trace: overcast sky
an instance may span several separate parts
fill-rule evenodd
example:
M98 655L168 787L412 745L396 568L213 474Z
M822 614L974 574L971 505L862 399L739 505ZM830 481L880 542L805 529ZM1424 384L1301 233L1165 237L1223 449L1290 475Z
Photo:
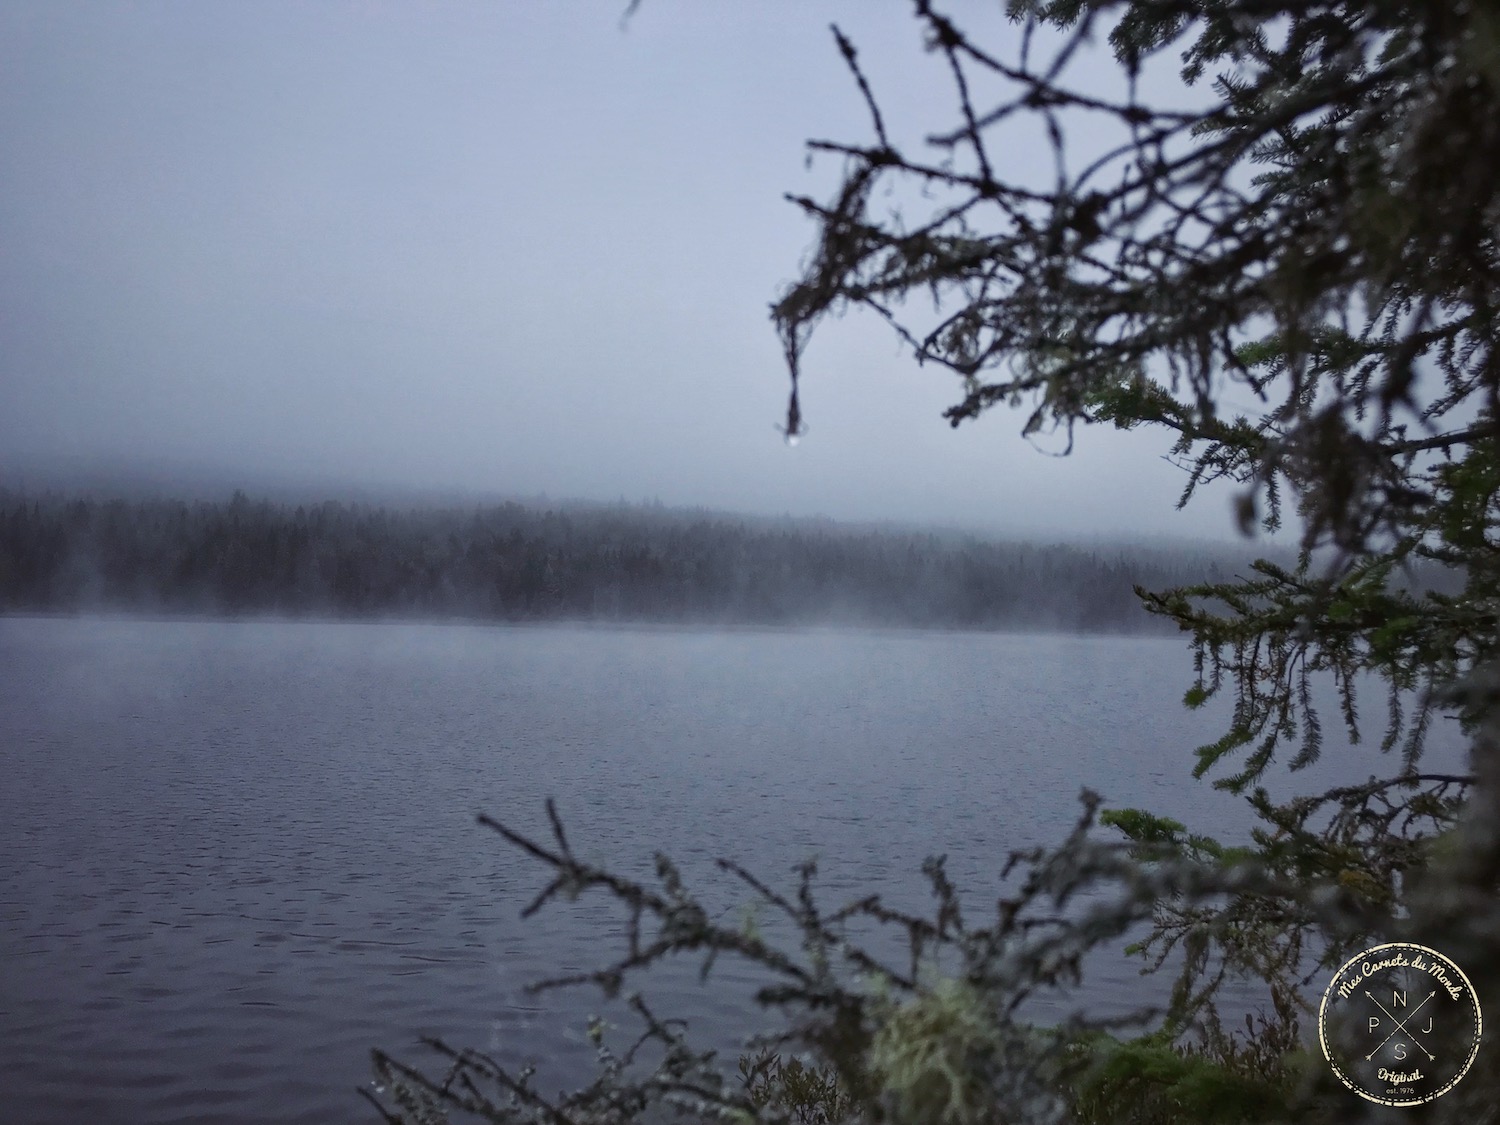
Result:
M1071 459L1047 457L1020 439L1021 415L997 411L955 432L940 416L960 389L950 374L916 367L876 320L858 316L825 327L807 357L802 403L811 433L795 450L778 437L788 383L767 305L795 275L812 230L782 193L828 194L839 169L830 159L805 166L806 138L869 139L867 115L827 30L835 18L855 40L903 148L952 121L951 89L904 2L647 2L622 29L623 1L440 3L0 0L0 440L8 467L62 457L203 467L281 478L697 505L750 511L934 522L1034 534L1232 536L1227 494L1212 493L1181 514L1173 509L1184 475L1163 461L1164 436L1088 429ZM997 3L968 6L967 27L994 44L1015 35ZM1049 159L1041 148L1009 152L1015 173Z

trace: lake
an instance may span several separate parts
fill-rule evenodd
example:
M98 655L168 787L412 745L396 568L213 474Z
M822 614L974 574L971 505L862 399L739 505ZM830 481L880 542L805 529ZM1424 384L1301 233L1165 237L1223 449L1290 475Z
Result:
M1191 662L1182 640L986 634L5 618L0 623L0 1066L7 1120L34 1122L331 1122L375 1119L354 1089L368 1083L371 1046L416 1060L421 1033L486 1048L508 1062L534 1058L566 1082L586 1074L585 1016L601 1007L594 990L528 996L521 988L541 976L599 966L618 949L618 912L588 899L521 921L520 910L545 882L543 870L474 822L480 811L541 837L546 797L556 797L576 851L630 874L644 874L656 849L675 857L711 901L746 901L710 864L727 855L784 889L796 862L819 855L825 903L884 889L900 905L923 902L922 858L946 852L952 877L982 904L1009 849L1059 841L1076 818L1081 785L1096 787L1112 805L1141 805L1233 838L1251 823L1242 803L1190 778L1191 749L1222 732L1223 708L1183 709ZM754 1015L742 997L751 979L726 965L721 988L698 988L694 971L660 974L653 1005L717 1036L738 1035ZM1103 961L1085 987L1090 1004L1126 1006L1145 997L1133 964ZM1395 768L1364 747L1355 760L1334 745L1303 788ZM1437 757L1459 760L1451 737Z

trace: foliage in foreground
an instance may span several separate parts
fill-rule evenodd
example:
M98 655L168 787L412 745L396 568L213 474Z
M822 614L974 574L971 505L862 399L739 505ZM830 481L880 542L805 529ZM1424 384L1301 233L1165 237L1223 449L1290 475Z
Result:
M618 898L630 919L628 949L589 979L612 992L633 972L672 954L743 957L771 975L759 998L783 1020L765 1049L806 1060L731 1076L638 1002L645 1032L631 1063L606 1052L600 1084L555 1102L481 1055L440 1046L452 1068L441 1080L379 1054L376 1066L411 1121L449 1108L504 1122L637 1121L667 1109L698 1119L939 1123L1355 1120L1380 1112L1339 1086L1308 1041L1308 987L1350 952L1387 940L1435 944L1466 968L1480 997L1500 995L1500 540L1494 535L1500 488L1500 18L1491 4L1424 0L1008 0L1019 30L1010 59L923 1L915 14L953 91L958 123L930 138L936 158L915 157L895 144L854 44L836 29L836 42L871 113L872 142L812 144L844 162L832 201L796 200L818 229L804 275L772 308L792 374L787 437L803 432L799 391L807 340L824 317L862 308L887 323L918 360L953 371L964 396L947 414L956 425L1000 404L1027 408L1026 438L1099 424L1169 430L1191 494L1205 482L1230 481L1243 527L1278 527L1289 504L1304 533L1295 567L1261 563L1246 577L1142 595L1148 608L1190 635L1198 670L1185 704L1229 694L1234 710L1225 736L1199 749L1195 772L1249 800L1261 824L1249 843L1232 846L1140 809L1102 813L1089 793L1077 827L1059 847L1010 857L1017 884L989 918L967 920L938 860L929 864L932 915L906 916L871 897L833 910L818 906L811 867L786 897L727 861L723 867L783 918L793 936L786 947L715 925L664 857L653 889L577 862L556 819L550 846L491 823L554 875L540 899L598 889ZM1355 689L1371 678L1386 688L1383 750L1401 752L1388 776L1278 803L1260 787L1286 747L1293 771L1317 760L1325 741L1313 685L1331 677L1350 743L1362 736ZM1082 1015L1054 1027L1027 1026L1016 1014L1026 998L1077 981L1084 954L1145 928L1137 952L1173 980L1157 1009L1106 1024ZM1500 1075L1479 1066L1427 1110L1426 1120L1484 1122L1500 1116ZM1003 179L1011 127L1039 124L1055 155L1052 184ZM1471 740L1468 773L1422 773L1420 759L1433 720L1454 715ZM1189 84L1214 76L1199 105L1151 106L1140 99L1142 75L1174 53ZM1245 1031L1224 1029L1216 1001L1224 981L1259 981L1268 1007ZM1065 81L1096 35L1107 35L1124 91ZM1420 560L1452 567L1464 584L1458 594L1419 589L1400 575ZM900 965L876 957L857 929L893 926L909 947ZM1079 158L1064 136L1084 119L1119 139Z
M1120 817L1138 840L1100 839L1098 797L1085 792L1080 820L1061 848L1012 854L1015 891L978 925L968 920L940 859L926 864L934 909L922 917L888 909L876 895L830 910L817 903L815 865L804 865L793 893L784 896L729 860L718 865L782 920L793 941L777 945L755 928L715 923L666 856L658 856L655 886L625 879L576 858L551 803L552 842L543 844L485 817L482 822L538 861L553 875L527 913L558 899L600 891L617 899L626 917L627 943L616 960L590 973L539 983L537 991L590 983L615 996L632 975L675 955L699 956L707 973L719 957L740 957L765 971L759 1001L784 1016L785 1031L762 1042L731 1071L710 1051L695 1049L679 1023L658 1017L637 994L630 1001L643 1029L628 1051L613 1051L596 1026L600 1075L585 1089L552 1098L489 1055L431 1040L445 1067L435 1074L376 1052L381 1111L388 1122L483 1121L541 1125L676 1117L821 1125L837 1122L1242 1122L1282 1120L1301 1114L1347 1120L1357 1108L1306 1044L1302 970L1327 965L1378 937L1430 934L1440 920L1453 948L1456 919L1473 910L1483 926L1497 922L1494 894L1475 896L1470 866L1419 830L1406 837L1421 856L1422 889L1407 896L1415 913L1398 922L1363 880L1297 866L1277 869L1258 856L1184 837L1167 822L1137 815ZM1188 952L1177 967L1171 1003L1106 1021L1078 1015L1054 1027L1033 1026L1015 1016L1027 999L1080 981L1083 956L1154 920L1153 941L1181 942ZM1224 978L1248 973L1270 982L1271 1011L1232 1031L1222 1027L1210 999ZM1500 1095L1494 1076L1474 1074L1438 1105L1468 1111ZM896 929L906 949L900 960L877 957L854 935L864 922ZM1411 778L1412 798L1454 785L1449 778ZM1333 942L1314 954L1305 945L1310 932ZM1303 812L1301 805L1274 810L1289 825Z

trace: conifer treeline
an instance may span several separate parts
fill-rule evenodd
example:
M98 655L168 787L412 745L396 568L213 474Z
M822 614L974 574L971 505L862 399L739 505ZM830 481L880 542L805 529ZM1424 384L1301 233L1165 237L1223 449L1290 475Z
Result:
M1038 546L889 531L865 531L803 521L743 521L707 514L625 506L547 509L511 503L466 510L393 510L332 502L304 507L249 500L242 492L221 503L23 496L0 491L0 610L120 610L173 613L445 617L509 620L565 619L731 623L829 623L958 628L1055 628L1094 631L1148 630L1161 627L1140 609L1131 584L1158 589L1205 578L1209 562L1186 554L1109 555L1071 546Z

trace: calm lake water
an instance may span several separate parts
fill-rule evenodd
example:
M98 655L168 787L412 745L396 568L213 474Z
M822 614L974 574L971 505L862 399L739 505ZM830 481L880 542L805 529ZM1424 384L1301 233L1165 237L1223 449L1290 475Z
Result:
M354 1091L367 1083L372 1045L418 1060L417 1035L436 1034L515 1062L535 1058L559 1084L586 1074L585 1016L602 1007L594 990L525 996L522 985L546 975L599 966L618 949L618 912L588 900L519 919L545 872L474 822L479 810L541 836L544 798L556 796L576 850L631 874L646 872L655 849L677 858L710 901L745 901L710 865L723 854L785 888L794 864L818 854L826 903L883 889L900 905L923 902L922 858L946 852L952 877L981 903L999 889L998 868L1009 848L1058 842L1076 817L1081 785L1233 837L1251 823L1241 803L1189 778L1190 749L1222 732L1223 711L1182 709L1191 663L1181 640L965 634L181 622L0 618L0 1076L6 1120L33 1122L331 1122L375 1119ZM649 995L658 1011L725 1037L762 1025L743 998L750 978L726 965L719 989L697 987L695 971L659 974ZM1133 965L1102 962L1086 986L1090 1004L1126 1006L1145 995ZM1331 750L1315 781L1363 777L1393 764Z

